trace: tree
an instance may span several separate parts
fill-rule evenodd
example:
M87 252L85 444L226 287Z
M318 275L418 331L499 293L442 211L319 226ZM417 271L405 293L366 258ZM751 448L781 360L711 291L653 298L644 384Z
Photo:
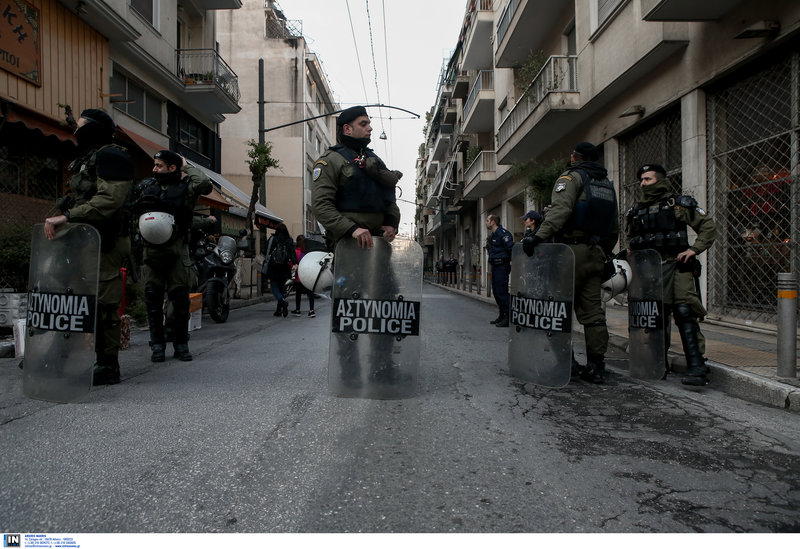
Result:
M260 183L269 168L280 168L279 162L271 156L272 146L271 142L259 143L252 139L247 142L249 147L247 154L250 160L246 160L250 169L253 186L250 203L248 208L246 225L248 230L252 230L254 217L255 205L258 199Z

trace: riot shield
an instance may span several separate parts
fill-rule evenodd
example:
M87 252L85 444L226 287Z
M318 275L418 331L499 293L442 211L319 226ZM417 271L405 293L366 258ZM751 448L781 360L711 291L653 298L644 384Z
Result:
M570 379L572 348L572 329L575 255L566 244L539 244L530 258L524 253L521 244L515 244L512 253L512 265L510 285L510 334L508 350L509 370L514 377L542 386L556 388L566 386Z
M663 378L666 369L662 270L660 254L653 249L634 251L628 254L628 259L633 275L628 290L629 336L629 373L633 378L654 380Z
M95 359L95 330L100 244L100 237L96 229L86 224L66 224L59 229L54 240L50 241L44 235L43 224L36 224L33 229L32 247L28 286L28 299L23 376L23 391L26 396L37 399L63 403L76 402L86 397L92 386L93 366Z
M423 253L418 243L408 240L395 239L391 244L382 239L373 237L374 245L371 249L360 249L354 239L343 240L337 245L334 256L334 284L332 290L332 314L328 372L329 389L335 396L377 399L398 399L412 397L416 392L421 343L419 335Z

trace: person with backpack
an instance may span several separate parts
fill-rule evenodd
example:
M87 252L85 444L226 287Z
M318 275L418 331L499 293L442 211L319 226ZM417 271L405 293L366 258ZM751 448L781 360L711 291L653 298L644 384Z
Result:
M267 244L267 250L265 262L266 267L261 271L270 281L270 286L272 293L276 300L277 306L274 316L288 317L288 308L286 283L291 276L291 270L293 265L297 264L294 242L291 237L285 224L279 223L275 232L270 238Z
M133 162L125 149L112 143L116 126L109 114L103 110L91 108L82 111L75 134L81 156L70 164L71 177L68 183L70 194L58 200L58 207L62 214L46 218L43 231L48 239L55 238L56 231L66 223L88 223L97 229L101 237L100 278L97 300L97 325L95 339L96 362L93 369L93 386L120 383L119 349L120 345L120 321L118 310L123 294L123 280L119 269L129 267L130 241L125 205L135 176Z
M578 321L583 325L587 357L587 365L574 364L575 373L587 382L599 384L605 382L605 357L609 339L605 313L601 299L601 288L605 263L617 242L619 233L618 209L614 187L607 177L607 171L600 163L600 150L590 142L581 142L574 147L567 170L556 180L551 196L552 206L535 234L526 235L522 242L524 252L530 257L533 253L535 246L552 238L554 242L567 244L573 251L575 258L574 291L574 311Z

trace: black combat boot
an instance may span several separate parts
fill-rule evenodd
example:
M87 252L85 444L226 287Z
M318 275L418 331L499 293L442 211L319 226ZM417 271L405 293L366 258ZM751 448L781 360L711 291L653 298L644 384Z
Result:
M501 314L501 317L495 325L497 327L502 327L500 328L508 327L509 325L509 321L508 314L504 312L504 313Z
M582 364L578 363L573 352L571 356L571 378L577 378L581 376L586 367Z
M579 375L585 381L595 384L602 384L605 380L605 368L604 357L601 355L587 355L587 363Z
M147 311L148 323L150 334L151 362L165 362L165 341L163 321L163 313L160 307Z
M496 324L502 320L503 316L503 314L501 313L499 313L498 317L490 322L492 324Z
M696 321L696 317L689 306L685 304L677 304L674 309L675 321L678 328L682 344L687 365L686 375L680 380L683 385L703 386L708 383L707 375L708 371L705 361L699 350L699 343L698 338L699 328Z
M190 316L190 303L188 294L188 290L180 289L170 293L174 311L174 323L173 327L174 339L173 345L174 349L174 357L182 361L192 361L192 357L188 347L188 323Z
M116 384L120 382L120 370L117 357L102 355L97 355L97 362L93 368L93 386Z

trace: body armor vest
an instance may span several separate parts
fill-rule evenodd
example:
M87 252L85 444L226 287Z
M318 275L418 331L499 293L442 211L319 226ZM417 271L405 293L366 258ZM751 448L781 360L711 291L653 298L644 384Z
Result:
M68 166L68 170L76 173L69 179L68 186L72 195L59 200L59 209L67 210L86 203L97 193L97 157L99 152L108 148L112 148L127 152L123 147L109 144L91 152L85 156L76 159ZM117 236L127 236L129 232L129 217L124 206L118 210L110 217L104 220L87 222L97 230L101 238L101 252L107 252L113 249Z
M139 198L136 203L136 218L146 212L164 212L174 216L179 234L186 234L191 228L193 210L186 206L189 184L181 180L169 183L164 186L156 179L152 178L145 182Z
M353 167L353 174L343 185L339 186L336 197L336 206L339 211L350 212L378 213L385 212L390 204L395 203L395 187L386 188L368 176L364 169L358 166L354 161L357 157L355 151L342 145L336 145L330 148L343 156ZM372 152L367 150L364 155L371 157L377 156Z
M643 249L654 249L663 255L680 253L689 247L687 228L687 224L677 219L675 212L676 205L688 208L696 207L697 203L693 198L686 196L673 196L650 205L640 204L630 209L626 215L627 231L630 237L629 245L632 250Z
M584 184L584 191L587 199L577 201L572 215L564 228L570 230L579 230L592 236L601 239L608 236L613 226L615 217L617 213L617 204L616 195L613 185L607 178L600 180L590 177L588 173L583 170L574 170L580 173Z

